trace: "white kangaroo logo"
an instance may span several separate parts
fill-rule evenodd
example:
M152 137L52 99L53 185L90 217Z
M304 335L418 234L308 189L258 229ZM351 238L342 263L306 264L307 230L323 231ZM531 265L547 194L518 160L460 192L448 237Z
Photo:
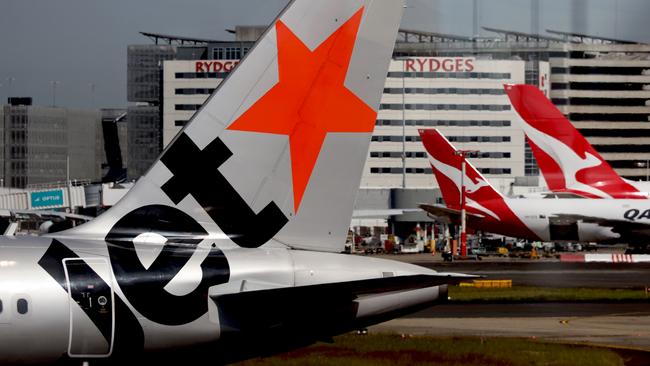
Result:
M429 155L431 165L435 169L450 179L455 185L460 193L461 188L461 171L454 167L439 161ZM476 183L470 178L466 174L463 181L467 193L473 193L484 187L491 187L490 184L480 177ZM466 205L474 208L492 217L497 220L501 220L497 214L483 206L477 202L466 197ZM471 167L468 163L466 167Z
M578 181L576 176L579 171L601 165L603 162L598 158L592 154L585 152L585 158L580 157L577 153L564 143L559 140L536 129L521 119L517 119L522 126L525 133L537 146L556 161L560 167L565 180L566 187L568 188L590 193L602 198L612 198L609 194L592 186L583 183Z

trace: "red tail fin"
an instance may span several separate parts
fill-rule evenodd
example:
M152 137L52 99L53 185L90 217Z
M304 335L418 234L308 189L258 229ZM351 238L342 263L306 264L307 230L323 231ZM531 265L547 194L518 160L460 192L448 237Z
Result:
M529 238L539 238L512 210L503 196L490 185L487 181L470 163L466 162L466 174L461 184L462 158L457 151L437 129L418 130L423 143L428 153L430 162L446 204L451 209L460 209L460 187L464 185L466 194L466 208L468 212L485 218L479 229L516 237Z
M422 141L428 153L430 162L443 196L445 203L449 208L460 209L460 184L465 186L467 201L468 211L473 211L477 214L491 216L495 219L499 220L499 214L488 207L493 206L493 201L500 201L505 203L503 196L490 185L487 180L467 161L465 176L461 184L462 159L458 152L441 133L435 129L419 130Z
M550 190L561 192L572 192L592 198L648 198L620 177L570 122L564 116L540 90L533 86L527 85L504 85L506 92L512 104L523 120L522 127L544 177Z

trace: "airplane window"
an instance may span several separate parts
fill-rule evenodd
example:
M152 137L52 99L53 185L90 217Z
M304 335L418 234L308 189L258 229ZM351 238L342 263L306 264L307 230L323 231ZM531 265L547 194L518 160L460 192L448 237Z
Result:
M22 298L17 300L17 310L19 314L23 315L27 313L28 311L28 303L26 299L25 299Z

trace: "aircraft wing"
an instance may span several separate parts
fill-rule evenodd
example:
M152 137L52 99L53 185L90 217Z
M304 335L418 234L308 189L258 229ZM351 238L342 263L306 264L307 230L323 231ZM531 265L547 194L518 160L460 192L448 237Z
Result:
M638 241L647 243L650 236L650 224L626 220L612 219L584 215L572 214L555 214L549 218L561 224L570 224L578 222L597 224L598 226L610 228L612 232L617 233L621 235L621 240L629 242L636 242Z
M447 207L443 205L431 204L420 204L419 207L430 215L434 217L440 221L447 223L456 222L460 220L461 213L460 210L452 209ZM474 214L475 213L466 212L468 220L474 220L483 219L485 216Z

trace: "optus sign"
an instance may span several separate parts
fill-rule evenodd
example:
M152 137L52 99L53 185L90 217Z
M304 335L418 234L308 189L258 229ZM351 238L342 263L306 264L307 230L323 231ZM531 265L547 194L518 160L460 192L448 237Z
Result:
M63 206L64 204L63 189L55 189L57 190L52 190L31 192L30 195L31 208L57 207Z
M474 70L475 66L474 64L475 60L474 58L412 58L408 59L404 59L404 69L408 72L470 72Z
M239 60L218 60L214 61L195 61L195 73L208 72L230 72L239 62Z

